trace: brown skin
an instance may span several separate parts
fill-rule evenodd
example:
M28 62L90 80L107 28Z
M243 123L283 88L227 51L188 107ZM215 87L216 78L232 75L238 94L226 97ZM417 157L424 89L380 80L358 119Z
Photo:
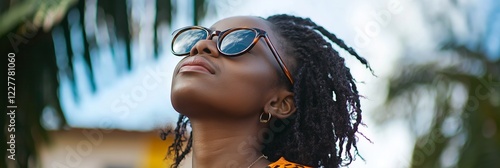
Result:
M261 156L262 133L266 130L268 124L259 122L259 116L264 112L272 113L272 117L285 118L295 112L295 106L293 100L293 93L287 90L286 86L280 86L277 72L281 72L278 64L262 38L257 43L251 50L238 57L226 57L219 53L216 47L217 35L211 40L201 40L193 48L189 56L180 61L174 71L171 96L173 107L180 113L189 117L193 131L193 166L198 168L203 167L246 167ZM212 26L211 30L225 30L231 28L242 27L259 28L266 31L276 46L278 42L275 34L271 29L268 22L258 17L232 17L218 21ZM206 61L213 67L213 73L206 73L199 71L179 71L181 64L194 58ZM265 167L271 162L262 158L251 167ZM283 58L287 59L282 48L276 48Z

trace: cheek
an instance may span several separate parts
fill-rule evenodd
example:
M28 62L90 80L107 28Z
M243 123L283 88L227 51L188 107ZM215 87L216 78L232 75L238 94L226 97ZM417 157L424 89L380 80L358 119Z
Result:
M265 104L267 95L273 90L275 81L277 79L276 75L269 65L258 61L240 61L230 64L225 64L226 71L221 73L220 87L220 91L224 93L223 97L235 108L240 108L252 110L259 110Z

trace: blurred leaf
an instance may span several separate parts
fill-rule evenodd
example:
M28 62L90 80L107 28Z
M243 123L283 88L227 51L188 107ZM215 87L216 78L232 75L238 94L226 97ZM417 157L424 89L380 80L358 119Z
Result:
M28 163L33 160L35 164L39 161L37 148L41 145L45 145L50 139L45 128L41 125L43 109L49 106L53 108L61 120L59 127L61 129L67 126L59 97L59 90L60 74L66 74L71 83L75 97L78 98L77 84L74 75L73 59L75 55L71 38L72 28L78 27L82 32L83 55L86 67L91 73L87 76L93 91L98 91L95 85L95 73L93 69L92 58L100 57L91 55L91 49L99 49L96 40L97 34L89 35L86 31L85 24L86 0L15 0L0 2L0 5L8 4L8 6L0 6L0 45L0 53L16 52L16 86L19 90L16 94L18 103L20 108L16 120L16 145L16 162L15 167L29 167ZM118 38L124 39L126 48L126 57L128 70L132 69L131 41L133 35L130 30L131 24L130 8L129 1L115 0L97 0L98 5L103 8L104 16L109 16L113 22L115 30L107 30ZM165 23L170 26L173 17L176 13L170 0L157 0L156 15L154 32L155 48L155 55L158 54L158 45L165 43L157 40L159 25ZM57 27L62 33L65 39L67 67L60 69L57 64L54 48L54 40L52 36L52 27ZM197 24L205 15L207 6L205 0L195 0L192 10L196 13L192 21ZM78 22L70 24L71 20L68 16L67 11L74 11L79 14ZM12 34L24 41L17 45L13 44L11 40L7 38L6 34ZM7 167L6 159L2 159L0 167ZM4 130L2 137L8 139L9 134ZM2 143L2 148L7 149L6 143ZM2 125L6 126L6 120L2 120ZM3 152L1 157L5 158L7 153ZM5 107L5 100L1 103Z
M66 13L66 10L74 4L78 0L24 0L17 3L5 12L0 15L0 20L3 20L0 23L0 36L4 36L7 32L15 27L20 24L26 24L26 22L33 24L38 27L45 25L50 27L54 24L58 22L62 18L54 18L54 16L58 16L53 12L57 12L61 14ZM54 20L47 20L49 19L56 19Z
M445 36L438 51L435 52L434 60L422 62L408 62L410 56L426 54L426 52L406 53L394 75L390 77L388 94L383 115L379 115L378 122L381 123L396 119L408 121L408 125L414 132L416 139L413 149L412 160L410 167L418 168L437 167L442 167L443 160L447 160L454 167L466 168L485 167L495 167L499 165L500 149L500 59L492 60L483 49L485 45L484 40L468 41L459 41L457 35L453 33L454 25L445 11L462 10L464 19L470 19L467 9L460 5L458 1L452 1L452 8L444 8L436 13L422 12L428 19L430 27L437 25ZM423 111L422 106L432 107L432 120L428 128L414 122ZM447 119L454 119L458 127L456 131L450 133L450 126L446 125ZM454 148L458 148L459 153L445 152ZM465 93L461 93L460 87L465 88ZM457 99L463 99L463 102L457 102ZM423 10L427 4L422 3ZM469 29L475 26L469 25ZM479 37L487 37L486 34Z

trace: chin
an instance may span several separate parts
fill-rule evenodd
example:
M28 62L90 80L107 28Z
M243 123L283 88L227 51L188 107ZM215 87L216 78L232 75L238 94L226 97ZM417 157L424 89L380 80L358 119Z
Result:
M215 82L211 80L197 80L200 78L177 78L173 80L171 91L171 102L174 109L181 114L188 116L189 118L206 117L211 118L216 117L220 118L231 117L241 117L251 115L253 111L258 111L262 100L258 97L263 97L256 90L252 91L235 86L239 86L243 84L224 85L224 82Z
M181 114L185 115L189 117L194 117L202 115L206 115L211 111L213 111L209 109L215 109L214 104L218 104L213 100L215 100L212 95L214 95L205 88L193 85L179 84L173 84L171 92L171 102L174 109Z
M188 109L193 107L192 103L199 102L200 95L198 95L201 93L194 88L189 86L183 85L177 85L173 84L172 86L171 95L171 103L175 110L182 114L187 115L181 112L190 111L192 111Z

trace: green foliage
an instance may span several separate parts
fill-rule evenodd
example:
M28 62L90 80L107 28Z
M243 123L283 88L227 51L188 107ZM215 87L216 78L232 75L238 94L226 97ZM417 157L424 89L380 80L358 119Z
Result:
M481 41L470 44L462 44L457 41L453 34L449 33L447 39L443 40L441 51L435 51L434 59L419 63L408 61L410 57L424 53L407 53L401 58L397 73L390 77L388 95L386 100L384 113L377 118L380 123L395 119L407 121L409 127L416 139L411 160L410 167L417 168L452 166L461 168L494 167L499 165L500 149L500 59L492 60L482 48L485 44ZM446 22L439 25L446 31L451 32L453 24ZM441 15L431 16L443 20L447 19ZM430 115L430 120L424 117Z
M65 15L67 11L77 0L26 0L22 1L18 0L14 0L12 5L8 10L0 14L0 20L3 20L0 23L0 36L4 36L10 30L11 30L17 26L24 24L35 24L37 27L48 26L44 29L50 29L52 25L60 21L61 16Z
M47 145L50 139L47 129L42 126L42 117L44 109L52 108L60 121L58 128L68 127L60 104L59 95L59 74L66 74L72 83L74 95L78 97L73 69L73 55L70 34L70 25L68 21L68 11L76 10L80 15L78 25L82 31L84 49L83 54L86 65L90 72L89 78L93 91L98 91L94 83L94 78L90 52L91 46L96 46L95 36L88 38L84 28L85 10L86 0L9 0L0 2L0 53L16 53L16 97L18 108L16 116L16 162L1 158L0 167L19 167L23 168L36 166L39 160L37 150L42 145ZM116 30L111 32L115 32L117 37L125 40L127 50L126 57L128 70L131 70L132 61L130 51L131 36L129 8L125 0L101 0L96 4L103 9L104 15L113 19ZM163 43L156 38L158 26L162 23L171 24L173 17L176 13L170 0L157 0L157 9L155 23L155 54L158 54L158 46ZM52 31L53 27L61 28L66 39L66 53L68 64L67 68L61 69L57 66ZM196 0L193 9L205 9L205 0ZM205 10L195 10L197 14L193 22L203 19ZM8 120L2 115L1 125L6 127ZM3 139L8 139L9 134L4 128L2 136ZM2 152L1 157L6 159L6 152ZM2 143L2 149L7 149L6 143ZM7 101L2 101L1 105L5 107Z
M389 89L383 113L379 113L377 120L381 123L392 120L405 120L415 139L410 167L417 168L443 167L447 166L463 168L490 167L498 167L500 155L500 64L499 53L486 53L487 42L495 23L495 8L489 13L482 11L475 11L471 4L455 1L440 1L441 7L436 11L430 12L427 2L419 2L422 6L422 14L428 22L428 29L433 31L435 39L440 46L437 51L413 51L408 47L400 61L394 75L389 78ZM457 20L467 24L464 29L468 33L463 34L457 33L456 28L462 26L454 24ZM432 53L430 61L412 62L415 58ZM485 18L487 25L477 25L478 15ZM416 42L405 41L409 47ZM500 5L491 1L490 5Z

